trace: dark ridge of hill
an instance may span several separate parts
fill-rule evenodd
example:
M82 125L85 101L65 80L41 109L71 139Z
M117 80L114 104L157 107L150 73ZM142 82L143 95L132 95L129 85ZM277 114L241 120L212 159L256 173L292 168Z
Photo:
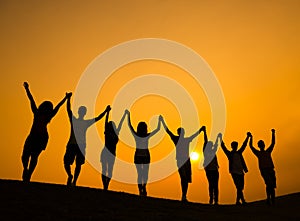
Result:
M64 185L40 183L24 183L20 181L8 180L0 180L0 219L3 220L56 220L54 221L65 220L75 221L84 220L140 220L144 221L149 220L203 220L207 221L212 220L241 220L245 221L252 220L274 221L279 220L300 220L300 193L297 193L278 197L275 206L268 206L262 201L254 202L244 206L226 205L212 206L204 204L192 203L183 203L179 201L139 196L121 192L105 191L98 189L83 187L77 187L69 188Z

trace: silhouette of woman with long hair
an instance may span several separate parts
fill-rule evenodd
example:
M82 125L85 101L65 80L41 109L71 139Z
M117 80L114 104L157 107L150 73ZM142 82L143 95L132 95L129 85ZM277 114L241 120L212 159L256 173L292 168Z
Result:
M108 121L110 111L108 111L106 115L105 122L105 145L101 153L100 160L100 161L102 165L102 181L104 190L108 190L109 183L112 177L113 168L115 160L116 152L116 146L119 140L119 133L120 131L125 118L126 114L124 113L121 119L117 128L116 127L115 123L112 121Z
M274 168L274 164L271 155L275 145L275 131L276 130L272 129L272 139L271 144L266 150L265 148L265 144L263 140L259 140L257 144L260 150L257 150L253 145L253 138L251 134L250 141L250 147L255 156L258 158L259 169L262 177L264 180L266 187L267 203L268 205L276 203L275 202L275 195L276 181L276 177Z
M149 144L149 139L154 135L160 130L161 122L161 117L159 117L158 124L156 129L149 133L147 130L147 124L144 122L139 122L138 126L137 127L137 131L135 131L131 123L130 114L129 110L125 110L126 115L127 113L128 119L128 125L132 134L134 137L136 145L136 149L134 157L134 161L137 171L138 176L137 181L138 185L139 193L142 196L147 196L147 192L146 187L148 179L149 168L150 162L150 153L148 148Z
M188 184L192 182L192 175L190 158L189 153L189 146L190 144L193 140L195 138L203 131L205 127L203 126L197 131L192 135L188 137L185 137L185 131L182 127L177 129L177 134L179 135L174 135L169 129L166 124L163 118L162 117L162 122L163 126L167 133L168 134L175 145L176 149L176 158L178 170L180 177L181 181L182 199L180 199L184 202L188 202L186 197L188 189Z
M71 127L70 137L67 145L66 150L64 157L64 167L66 172L68 176L67 183L68 186L72 185L75 186L81 170L81 166L85 163L86 143L86 133L88 128L95 123L101 119L110 109L109 104L104 111L99 115L95 118L87 120L84 118L88 109L84 106L80 106L78 109L78 118L74 116L72 112L70 103L71 95L67 97L67 111ZM76 159L76 165L74 173L74 178L71 172L71 166Z
M30 182L31 177L34 170L37 164L39 156L43 150L45 150L47 145L49 136L48 135L47 126L63 104L66 100L69 95L67 92L66 95L53 110L53 105L51 101L46 101L42 102L39 107L37 107L34 99L30 91L28 82L24 82L23 86L24 86L25 90L30 102L32 112L34 117L32 126L29 134L25 142L23 151L22 156L23 171L22 176L23 181Z
M244 204L246 204L243 193L244 185L244 173L247 173L248 171L245 161L242 154L246 147L251 134L248 131L247 136L242 145L240 149L238 151L238 142L234 140L231 144L231 146L232 150L230 151L227 149L222 138L221 147L222 148L229 161L229 171L231 175L235 185L237 192L236 201L236 205Z
M219 170L218 172L219 167L217 158L216 154L218 146L218 141L220 140L221 142L221 134L218 134L218 135L214 144L212 141L208 141L207 135L206 128L204 128L204 141L203 148L204 160L204 164L203 164L206 174L207 179L209 184L209 204L213 204L218 205L218 193L219 193L218 189L219 175Z

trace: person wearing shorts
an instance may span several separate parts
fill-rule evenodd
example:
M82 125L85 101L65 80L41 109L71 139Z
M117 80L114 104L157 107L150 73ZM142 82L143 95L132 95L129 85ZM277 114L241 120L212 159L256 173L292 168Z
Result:
M68 175L67 184L69 186L71 185L76 186L77 180L79 176L81 170L81 166L85 163L86 142L86 133L88 128L95 123L101 119L110 110L110 106L107 106L105 110L100 115L93 119L85 120L84 117L86 115L87 109L85 106L80 106L78 110L78 119L73 115L70 102L71 96L69 96L67 100L67 111L69 119L71 126L70 138L69 139L64 157L64 167L67 174ZM74 162L74 160L76 165L73 177L71 170L71 166Z

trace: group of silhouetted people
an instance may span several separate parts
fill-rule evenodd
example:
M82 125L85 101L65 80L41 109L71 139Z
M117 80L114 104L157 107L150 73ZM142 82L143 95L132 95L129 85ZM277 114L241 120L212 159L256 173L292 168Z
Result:
M185 136L185 132L184 128L177 128L177 134L173 134L169 129L163 117L159 116L157 128L149 133L146 122L139 122L136 131L131 123L130 112L126 109L117 127L114 121L109 121L109 115L111 108L108 104L106 108L100 115L92 119L84 119L87 109L84 105L78 108L78 118L72 113L70 100L73 93L67 93L54 109L53 104L49 101L44 101L38 108L29 89L28 83L24 81L24 87L30 102L34 118L30 133L26 139L22 155L23 170L22 179L26 182L30 182L32 174L37 164L38 158L40 154L46 147L48 140L48 135L47 126L63 104L67 100L67 111L71 127L70 137L68 141L64 158L64 167L68 176L67 181L67 186L75 186L81 170L81 166L85 163L86 137L87 129L105 116L105 144L100 157L100 161L102 165L102 181L104 190L108 190L109 183L112 177L116 153L116 147L119 140L119 135L123 122L127 116L128 126L134 138L136 146L136 150L134 156L134 161L137 172L137 182L140 196L147 196L147 191L146 187L148 180L149 168L150 164L149 139L159 131L162 125L166 132L170 137L176 148L176 161L181 181L182 201L187 202L187 197L188 186L192 181L192 171L189 153L189 145L202 131L204 135L203 153L204 155L204 167L209 185L209 203L217 205L219 192L218 190L219 174L219 167L216 152L219 144L229 160L229 170L236 188L236 205L246 204L243 193L244 185L244 175L248 170L242 154L249 142L250 148L258 159L260 171L266 185L267 203L274 204L275 200L276 177L271 154L275 144L275 130L272 128L272 142L269 148L265 149L265 144L263 140L258 141L259 150L253 147L253 139L252 135L249 131L245 140L240 148L237 141L231 143L231 150L227 149L223 141L221 132L217 137L215 142L208 140L205 126L203 126L191 136ZM76 163L74 176L71 171L71 164Z

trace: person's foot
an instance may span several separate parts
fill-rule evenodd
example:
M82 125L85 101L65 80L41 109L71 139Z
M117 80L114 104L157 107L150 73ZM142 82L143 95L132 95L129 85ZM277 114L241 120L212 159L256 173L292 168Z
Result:
M248 204L245 200L244 202L243 200L242 205L247 205Z
M213 199L211 197L209 200L209 204L212 205L213 203Z
M72 184L73 175L69 175L71 176L68 176L67 182L67 186L71 186Z
M218 202L215 202L214 205L217 206L219 205Z
M25 182L29 182L28 175L28 171L29 170L25 169L24 168L22 176L22 180Z
M181 201L185 203L189 202L188 201L186 197L187 196L182 196L182 197Z
M238 201L237 200L236 205L243 205Z

